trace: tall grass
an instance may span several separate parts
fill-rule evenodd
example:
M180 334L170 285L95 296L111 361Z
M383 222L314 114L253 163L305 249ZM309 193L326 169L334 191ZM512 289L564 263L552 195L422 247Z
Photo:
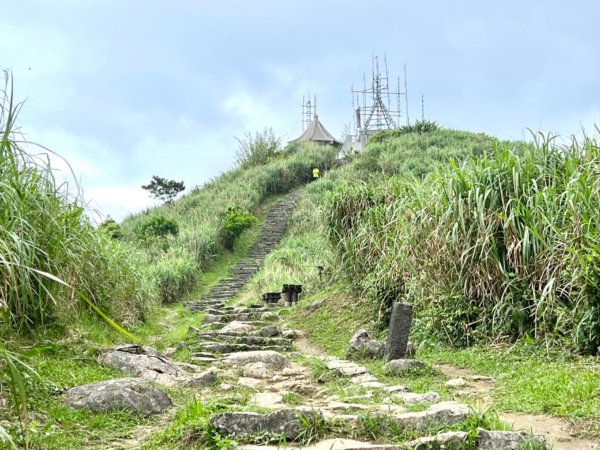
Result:
M467 344L476 339L513 339L526 336L564 345L581 352L597 353L600 345L600 263L598 237L600 230L600 152L596 142L588 137L582 143L574 140L568 145L557 145L553 138L536 135L534 144L498 144L493 152L450 166L420 180L405 176L382 186L371 184L338 192L330 198L328 220L330 237L337 242L339 261L348 279L354 280L355 287L377 302L381 310L386 311L392 301L403 298L417 305L422 328L458 344Z
M67 184L58 184L46 159L32 155L23 149L23 141L16 131L16 118L22 105L14 102L11 81L6 73L6 88L1 92L0 107L0 218L0 320L4 325L21 330L32 330L68 317L78 308L80 293L119 320L137 319L144 313L154 294L144 281L147 277L139 270L135 256L94 229L89 223L80 200Z
M283 151L277 154L276 158L263 165L234 169L195 189L171 205L165 205L128 218L122 224L126 241L135 245L146 255L145 264L155 280L163 302L170 302L193 288L204 269L220 254L229 251L223 228L227 210L232 207L254 212L267 198L287 193L311 180L312 168L329 169L335 158L335 149L307 143L294 152ZM179 226L179 233L164 240L149 241L140 237L138 231L140 223L155 215L161 215L175 221Z

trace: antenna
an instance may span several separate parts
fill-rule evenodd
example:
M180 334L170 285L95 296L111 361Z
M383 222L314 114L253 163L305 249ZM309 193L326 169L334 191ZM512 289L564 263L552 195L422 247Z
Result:
M407 76L406 63L405 65L404 63L404 95L405 99L406 119L406 125L409 125L410 123L409 117L408 100L407 78Z
M302 111L302 117L303 131L305 131L309 126L313 119L314 114L316 114L316 96L314 96L314 104L311 100L310 90L307 97L303 96Z
M425 111L424 100L424 96L422 93L421 100L422 117L422 121L426 120L425 119Z
M367 87L366 76L363 74L363 90L355 90L353 84L351 88L353 96L353 105L356 126L361 142L366 142L369 136L379 130L398 128L401 117L401 97L406 97L406 65L405 69L405 93L400 90L400 77L398 77L397 90L394 92L390 90L389 71L386 54L383 58L383 67L380 67L380 58L376 55L372 55L372 79L369 87ZM356 95L356 104L354 100L354 95Z

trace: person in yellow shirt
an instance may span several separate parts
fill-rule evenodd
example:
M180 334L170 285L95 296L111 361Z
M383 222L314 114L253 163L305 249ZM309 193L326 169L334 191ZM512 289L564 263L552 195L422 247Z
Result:
M313 181L317 180L319 177L319 170L318 168L314 168L312 172L312 175Z

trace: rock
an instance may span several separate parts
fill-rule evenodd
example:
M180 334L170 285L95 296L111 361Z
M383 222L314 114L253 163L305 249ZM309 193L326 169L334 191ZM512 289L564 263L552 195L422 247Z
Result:
M445 386L448 387L454 388L463 387L467 385L466 381L462 378L454 378L456 379L447 380L449 381L445 382Z
M320 300L316 300L310 303L307 307L310 310L314 310L316 309L325 303L325 299L318 299Z
M279 331L276 326L272 325L263 328L258 332L259 336L266 337L275 337L279 335Z
M525 443L529 443L533 444L532 448L546 448L544 436L538 435L532 435L525 432L495 431L489 431L479 428L477 429L477 440L478 448L482 450L519 450L523 448Z
M203 324L212 324L221 322L222 318L222 316L218 315L206 314L203 319Z
M438 393L434 392L429 392L421 394L417 393L403 392L396 394L396 397L400 399L404 404L409 405L415 405L427 403L436 403L440 401L440 397Z
M260 317L261 320L271 320L275 318L276 317L275 313L274 313L270 311L265 311L267 312L262 313Z
M185 382L184 386L188 387L197 388L204 388L212 385L216 383L217 379L218 372L213 366L211 368L199 374L194 376Z
M383 390L388 393L407 392L408 392L408 388L406 386L400 385L397 385L393 386L388 386L385 388Z
M227 412L214 415L210 419L210 424L221 434L225 436L248 437L258 433L263 434L267 433L275 435L285 435L286 439L293 440L298 437L301 431L305 429L303 422L313 423L317 420L321 420L322 416L321 411L305 411L293 409L286 409L267 414L261 414L249 412Z
M112 367L124 373L136 376L151 381L166 385L171 385L188 377L186 372L177 366L176 364L159 354L157 350L151 347L136 345L120 346L100 355L98 359L100 363L106 366Z
M253 363L262 362L268 367L274 370L281 370L289 365L287 358L280 353L270 350L265 350L251 351L234 353L226 356L222 361L225 365L236 367L242 367L248 364Z
M433 426L439 428L456 424L467 419L470 413L470 408L464 404L456 402L442 402L433 405L424 411L401 414L397 416L393 417L400 428L415 430L420 432L427 430Z
M255 389L262 385L262 381L258 379L254 378L246 377L240 377L237 383L238 385L250 388Z
M351 377L356 375L363 374L367 373L367 369L363 367L349 361L333 359L326 362L326 367L331 370L333 370L344 376L349 376Z
M199 373L202 370L198 365L185 363L177 362L176 365L180 368L188 373L195 374Z
M282 395L276 393L266 392L261 392L255 394L252 399L252 402L259 406L271 409L275 409L281 407L283 404L283 399Z
M389 373L395 375L402 375L409 371L416 370L421 370L427 368L426 364L420 361L413 359L399 359L395 360L391 360L384 365L383 369Z
M244 366L242 370L245 377L248 377L260 379L269 379L274 375L270 372L265 364L261 362L256 363L251 363Z
M231 391L235 389L235 386L234 386L230 384L222 383L219 387L220 390L224 392L226 392Z
M283 338L290 339L294 339L296 338L298 334L295 330L289 329L283 329L281 333L281 335Z
M255 327L249 324L243 322L237 321L232 321L226 325L217 332L220 334L246 334L250 333L254 331Z
M172 405L170 398L163 392L152 385L146 380L139 378L121 378L74 387L66 391L64 395L66 404L76 409L92 412L128 411L135 414L146 416L161 413Z
M416 439L405 443L406 449L427 450L458 450L464 448L468 438L468 433L464 432L446 432L435 435L437 436L429 436Z
M368 358L377 358L383 356L384 346L374 339L370 337L369 333L365 329L360 329L353 335L348 344L347 354L350 356Z

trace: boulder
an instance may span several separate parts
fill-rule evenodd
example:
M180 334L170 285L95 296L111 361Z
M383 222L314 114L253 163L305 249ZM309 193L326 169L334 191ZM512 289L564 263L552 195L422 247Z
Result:
M187 387L198 388L205 388L211 386L217 382L218 372L213 366L207 370L197 375L195 375L184 383L183 385Z
M426 364L420 361L413 359L399 359L395 360L392 360L385 364L383 368L385 371L391 374L400 376L410 371L417 370L422 370L428 367Z
M538 435L532 435L525 432L497 431L489 431L479 428L477 429L477 440L478 448L482 450L519 450L523 448L526 443L532 444L531 448L546 448L544 436Z
M466 386L466 381L462 378L458 378L450 379L444 383L446 387L453 388L457 388Z
M449 401L451 402L443 402L433 405L424 411L401 414L393 418L401 429L407 429L419 431L419 432L427 430L433 426L440 427L445 427L454 425L467 419L471 412L470 408L465 404Z
M372 338L366 330L360 329L353 335L348 344L347 352L348 356L355 356L367 358L377 358L383 356L384 347L383 344Z
M292 440L296 439L305 427L304 422L313 423L317 420L321 419L322 415L320 411L307 411L292 409L284 409L268 414L261 414L249 412L227 412L214 415L210 419L210 424L221 434L226 436L247 437L258 434L262 434L285 435L286 439Z
M124 373L138 377L165 385L171 385L187 378L188 375L179 366L163 356L159 354L157 350L151 347L136 345L124 345L115 348L100 355L98 359L100 364L114 368Z
M270 350L260 350L256 351L239 352L227 355L222 361L225 365L236 367L243 367L248 364L262 362L269 368L273 370L281 370L289 365L287 358L280 353Z
M65 392L64 397L66 404L76 409L92 412L128 411L135 414L146 416L161 413L172 405L170 398L163 392L152 385L146 380L139 378L122 378L88 384L71 388Z

